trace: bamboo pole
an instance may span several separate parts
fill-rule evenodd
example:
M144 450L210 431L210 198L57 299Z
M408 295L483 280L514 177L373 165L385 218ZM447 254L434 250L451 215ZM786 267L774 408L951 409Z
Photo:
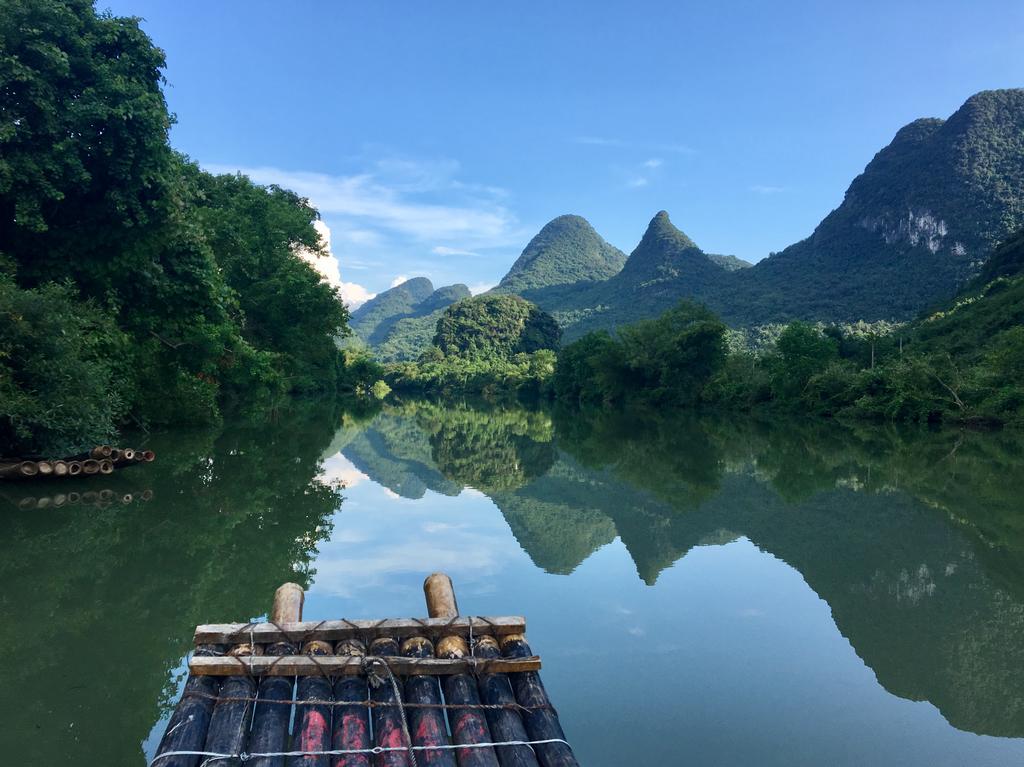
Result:
M82 472L87 475L94 475L99 473L100 465L98 460L90 458L82 461Z
M257 687L255 680L251 676L234 674L223 679L215 706L212 713L205 743L204 750L213 753L240 754L245 751L247 738L251 723ZM240 643L234 645L228 652L229 656L238 657L262 653L262 648L248 643ZM238 760L223 760L224 765L239 764Z
M56 460L52 462L54 476L63 477L68 474L68 465L66 461L62 460Z
M520 672L508 674L516 701L525 709L522 713L523 723L530 740L536 741L554 739L565 740L565 735L538 672ZM571 748L563 743L538 744L534 747L541 767L580 767ZM502 657L511 658L531 657L532 653L524 635L508 635L501 639Z
M114 472L114 466L113 462L109 459L104 459L99 461L99 470L101 474L108 475Z
M258 702L255 709L249 751L255 753L277 753L285 751L287 746L293 694L293 678L269 676L260 681L258 689ZM304 595L301 585L287 582L276 590L270 620L279 625L301 621ZM275 656L292 655L298 651L295 645L286 641L273 643L265 649L266 654ZM284 767L284 756L252 758L251 767Z
M325 675L299 677L297 684L296 700L313 704L296 707L296 731L292 750L310 752L322 752L330 750L332 717L333 687L331 679ZM313 656L324 656L333 655L333 649L329 643L321 640L307 641L302 650L303 654ZM330 758L326 755L317 755L309 754L291 760L290 764L306 767L328 767Z
M409 727L414 745L426 747L447 746L449 741L444 713L442 708L412 708L408 714ZM404 690L406 703L440 706L442 700L440 684L436 677L424 675L411 675L405 680ZM406 639L401 646L402 656L414 658L433 658L435 650L432 642L425 637L415 636ZM439 750L423 750L417 752L417 761L429 767L455 767L455 757L452 751L445 749Z
M198 767L202 758L198 756L171 756L160 758L162 754L179 751L198 751L203 750L211 716L220 686L220 678L190 675L184 687L183 695L172 715L158 747L153 767ZM223 645L202 645L196 649L196 655L217 655L224 651Z
M67 463L68 467L68 476L77 476L81 474L83 470L81 462L76 460L72 460Z
M483 710L470 708L448 709L448 718L451 729L453 742L457 745L479 744L492 742L491 733ZM452 581L445 573L434 573L424 581L424 590L429 618L456 618L459 614ZM443 677L442 686L445 701L449 704L463 706L480 706L480 700L476 682L470 674L456 674ZM493 748L456 749L459 767L498 767L498 760ZM461 658L469 656L469 646L465 638L454 633L441 637L434 649L438 658Z
M510 708L488 709L486 715L491 732L498 742L505 741L522 741L529 740L522 720L518 712ZM495 673L493 674L481 674L478 679L478 684L482 703L490 705L515 705L516 700L507 674ZM499 746L496 750L501 767L539 767L536 755L530 746ZM477 657L488 658L500 657L498 642L492 636L486 635L480 637L474 649Z
M36 462L30 461L0 463L0 477L7 478L15 478L36 476L39 472Z
M37 461L38 476L45 477L53 476L54 470L52 462L45 460Z
M401 701L396 695L389 675L378 667L369 683L371 699L379 705L372 709L372 720L376 745L385 748L406 748L408 745L402 723L402 714L399 706ZM376 767L407 767L411 764L408 751L388 751L375 755L374 763ZM372 642L369 648L369 656L387 657L400 655L398 641L392 637L379 637Z
M337 750L367 749L371 747L371 738L369 708L365 705L335 706L332 728L332 749ZM345 676L337 679L334 689L335 702L364 703L370 698L366 676ZM366 655L365 645L357 639L343 639L335 646L335 654L339 656L362 657ZM335 757L332 767L370 767L369 754L348 754Z

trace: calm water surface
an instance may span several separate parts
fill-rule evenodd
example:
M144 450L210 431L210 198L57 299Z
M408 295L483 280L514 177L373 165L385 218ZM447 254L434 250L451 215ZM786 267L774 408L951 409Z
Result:
M242 621L264 615L276 585L294 579L307 586L306 619L423 615L423 575L440 568L453 575L464 614L526 614L532 646L545 660L544 678L583 766L654 764L731 765L995 765L1024 763L1024 440L1014 435L744 419L700 419L642 413L571 416L543 411L407 404L360 416L312 405L260 422L240 421L215 430L149 436L159 461L90 484L0 485L0 753L4 764L144 765L153 752L181 683L193 627L199 622ZM114 490L113 501L60 505L50 491Z

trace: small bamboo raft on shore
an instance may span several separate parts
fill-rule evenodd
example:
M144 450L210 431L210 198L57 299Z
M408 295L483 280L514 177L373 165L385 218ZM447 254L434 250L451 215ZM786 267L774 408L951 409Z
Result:
M171 718L150 767L197 767L202 764L281 767L285 764L322 767L579 767L538 674L541 664L525 640L525 618L460 616L450 577L436 572L423 583L429 618L302 622L303 590L295 583L278 588L268 623L199 625L195 632L195 648L182 697Z
M118 448L107 445L101 445L79 454L58 459L24 460L5 459L0 458L0 479L36 479L73 477L111 474L117 469L154 461L156 456L152 450L138 450L131 448Z

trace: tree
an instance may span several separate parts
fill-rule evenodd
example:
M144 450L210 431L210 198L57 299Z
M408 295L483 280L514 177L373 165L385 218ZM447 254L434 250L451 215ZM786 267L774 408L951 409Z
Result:
M512 295L486 295L460 301L447 308L437 323L434 345L447 355L469 357L495 357L507 359L520 352L530 353L543 349L558 349L561 331L553 318L528 301Z
M798 321L789 324L779 337L776 346L779 355L773 368L773 389L778 397L785 399L792 399L800 396L813 375L824 370L829 364L838 358L838 345L835 339L824 335L819 329L807 323Z

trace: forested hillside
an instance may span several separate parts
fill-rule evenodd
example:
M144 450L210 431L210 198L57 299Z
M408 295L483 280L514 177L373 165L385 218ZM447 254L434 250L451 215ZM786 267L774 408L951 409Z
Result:
M671 222L665 210L657 214L629 258L603 240L586 220L576 215L562 215L549 222L530 242L493 292L523 296L554 316L570 341L594 329L610 329L666 311L682 298L703 302L734 328L799 319L832 322L905 321L927 307L950 298L981 271L995 244L1024 224L1024 89L979 92L948 119L920 119L901 129L852 182L840 206L830 213L808 238L751 266L739 258L706 253ZM400 299L389 290L356 313L356 328L384 360L414 359L426 349L436 318L412 308L422 297Z
M0 18L0 373L0 453L65 450L111 436L120 424L197 423L215 420L224 401L241 398L250 404L292 391L333 391L342 380L342 364L333 339L347 332L347 312L335 290L294 253L297 247L321 253L315 210L302 198L278 187L261 187L240 176L211 176L170 148L167 135L172 121L161 90L164 55L140 29L138 20L96 14L90 2L6 2Z

